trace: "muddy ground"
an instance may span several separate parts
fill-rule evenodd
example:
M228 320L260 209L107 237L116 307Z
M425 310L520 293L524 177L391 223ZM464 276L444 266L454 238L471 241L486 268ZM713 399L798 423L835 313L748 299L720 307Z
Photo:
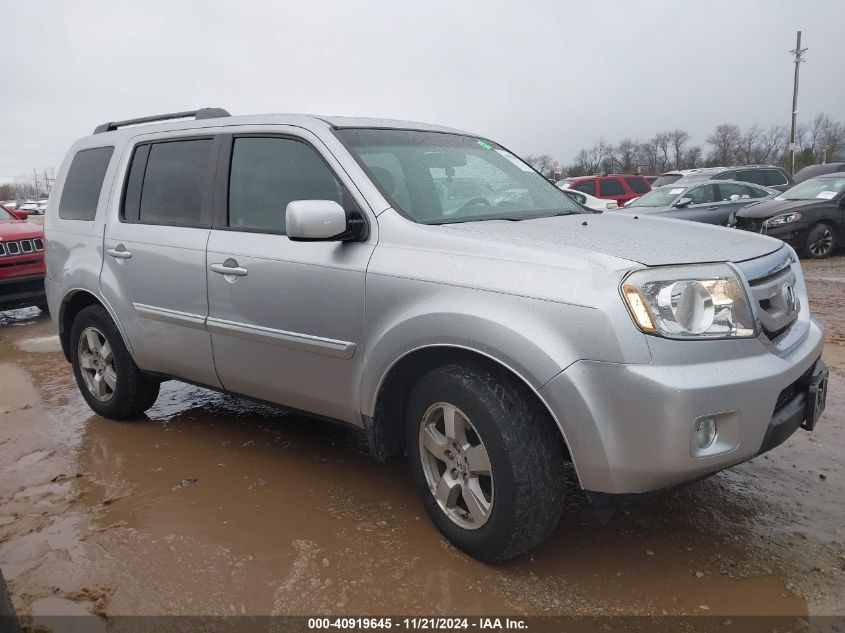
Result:
M660 494L615 517L608 527L602 527L574 488L560 526L544 546L507 564L492 567L472 560L446 543L427 519L402 462L379 464L370 459L357 432L176 382L165 383L159 401L146 419L120 423L94 416L80 397L50 321L35 309L0 313L0 564L17 610L30 625L51 614L324 614L840 614L845 612L845 450L845 256L822 263L805 262L812 305L829 330L825 356L832 373L827 412L814 433L800 431L771 453L680 490Z

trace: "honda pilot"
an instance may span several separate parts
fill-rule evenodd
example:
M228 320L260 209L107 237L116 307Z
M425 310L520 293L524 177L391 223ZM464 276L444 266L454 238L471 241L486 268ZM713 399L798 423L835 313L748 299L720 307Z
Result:
M811 313L801 267L792 247L764 235L674 220L587 210L506 148L487 137L434 125L373 119L293 115L231 116L223 109L209 109L104 123L73 145L59 171L46 216L48 306L82 395L96 414L113 419L135 418L154 405L163 380L180 380L269 402L359 427L378 460L406 454L424 508L444 536L459 548L486 562L512 557L540 543L554 530L566 506L565 483L571 471L596 508L610 510L618 500L688 482L749 459L780 444L800 427L811 431L824 410L828 370L821 359L824 331Z

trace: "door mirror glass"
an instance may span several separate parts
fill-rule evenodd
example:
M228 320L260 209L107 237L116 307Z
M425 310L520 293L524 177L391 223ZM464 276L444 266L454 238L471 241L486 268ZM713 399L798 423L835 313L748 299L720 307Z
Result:
M337 202L330 200L294 200L287 205L285 214L286 232L290 239L296 241L321 241L342 240L347 230L347 219L346 212Z
M673 205L678 208L683 208L689 206L693 202L692 198L686 197L684 197L680 199Z

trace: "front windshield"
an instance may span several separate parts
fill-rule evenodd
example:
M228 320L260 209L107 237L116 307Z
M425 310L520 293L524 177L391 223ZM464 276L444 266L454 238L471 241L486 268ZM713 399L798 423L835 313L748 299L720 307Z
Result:
M779 200L793 200L832 199L845 189L845 173L842 177L826 178L815 178L803 182L786 191L775 199Z
M557 215L590 212L575 203L563 192L514 155L492 142L463 135L394 129L340 129L335 133L347 145L398 210L417 223L436 224L497 219L518 220Z
M4 207L0 206L0 221L6 221L13 220L17 219L8 212Z
M685 191L685 187L674 187L669 185L656 188L636 199L624 208L645 207L662 207L671 205L676 198Z

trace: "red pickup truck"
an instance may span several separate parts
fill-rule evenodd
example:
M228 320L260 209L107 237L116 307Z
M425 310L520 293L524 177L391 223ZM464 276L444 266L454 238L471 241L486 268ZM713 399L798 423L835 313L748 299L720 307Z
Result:
M42 227L27 221L27 212L18 210L10 210L0 205L0 310L34 306L46 309L46 301L44 289L45 266L44 255L44 236Z

